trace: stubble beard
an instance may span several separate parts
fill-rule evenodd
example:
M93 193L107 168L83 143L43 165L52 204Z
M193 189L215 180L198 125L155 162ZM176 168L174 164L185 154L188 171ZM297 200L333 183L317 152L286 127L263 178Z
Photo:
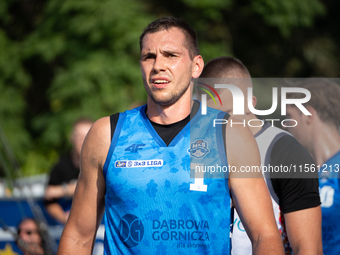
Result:
M144 82L144 86L148 95L152 101L158 105L165 106L171 105L177 102L186 92L189 89L190 85L190 78L187 82L187 86L183 86L179 85L178 87L171 91L167 92L163 92L161 91L165 89L156 89L152 90L147 84L146 81L142 81ZM169 85L172 86L172 84Z
M149 96L153 102L154 102L159 105L164 106L166 106L171 105L175 103L184 95L187 90L189 86L189 83L188 86L179 90L175 90L177 91L167 93L159 96L158 93L151 92L151 90L149 91L147 91Z

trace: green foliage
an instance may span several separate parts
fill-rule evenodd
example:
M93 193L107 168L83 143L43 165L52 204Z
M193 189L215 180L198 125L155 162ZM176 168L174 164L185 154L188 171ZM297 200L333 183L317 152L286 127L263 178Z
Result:
M300 1L292 0L279 1L273 0L253 0L252 3L254 11L261 15L267 24L271 26L277 27L280 31L282 35L286 37L290 35L293 28L300 27L311 27L316 16L320 15L325 14L325 8L319 1L315 0L298 0Z
M336 43L333 39L328 36L324 36L322 37L318 37L311 40L305 46L303 50L304 57L311 63L314 63L315 76L338 77L339 73L339 69L340 61L339 56L340 54L339 49Z
M7 116L11 116L12 122L6 121L4 128L13 148L17 153L24 149L25 157L20 157L20 161L26 174L35 174L47 171L55 157L49 156L69 147L67 140L72 123L77 117L84 116L90 117L94 120L126 109L135 101L144 101L146 97L141 81L139 66L139 35L147 24L152 21L152 17L143 13L143 6L139 2L129 0L121 1L117 0L97 1L68 1L51 0L46 2L39 12L33 14L32 25L34 29L25 35L23 41L13 42L8 42L4 31L0 31L0 47L8 56L1 56L0 63L2 71L0 85L7 84L1 91L1 96L5 97L1 102L2 106L0 114L4 115L8 111ZM9 1L9 6L21 5L20 1ZM34 1L27 1L27 5L34 5ZM30 103L37 104L35 108L30 107ZM32 76L26 75L27 71ZM25 99L25 94L30 96ZM36 100L41 100L40 105Z
M192 7L204 9L216 10L226 8L224 7L228 7L232 4L232 0L213 0L215 1L207 0L183 0L183 4L184 2L187 6Z
M19 44L10 40L2 30L0 30L0 47L1 51L0 58L0 125L3 131L7 135L10 142L15 149L16 154L20 161L23 161L28 148L30 148L31 142L30 136L25 128L24 117L25 113L24 110L26 106L22 92L28 85L30 80L22 65L22 51ZM5 147L4 146L1 142L1 147Z

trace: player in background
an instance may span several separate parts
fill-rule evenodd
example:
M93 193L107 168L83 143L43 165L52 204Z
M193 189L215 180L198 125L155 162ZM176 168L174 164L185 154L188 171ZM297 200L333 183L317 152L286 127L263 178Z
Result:
M270 197L263 178L233 178L231 172L229 178L217 179L204 179L202 185L195 185L198 180L190 177L190 154L202 156L190 144L191 129L189 124L200 125L194 131L202 131L211 136L200 137L195 143L206 158L221 165L222 161L238 169L243 165L259 165L260 161L256 143L250 132L245 128L226 129L227 154L221 155L206 152L214 150L215 132L209 127L213 117L224 113L210 108L208 118L199 118L200 104L191 100L191 86L193 79L200 76L204 63L200 55L195 32L181 19L166 17L155 21L146 28L140 38L141 57L140 64L144 86L148 94L147 105L109 117L105 117L95 122L85 140L81 157L81 170L69 219L64 229L60 242L58 254L91 254L96 231L105 210L105 227L104 254L229 254L230 191L252 241L254 254L283 254L280 237L276 227L270 203ZM190 111L196 118L190 120Z
M291 106L287 107L287 117L291 119L295 119L298 123L296 127L287 128L306 149L311 153L317 164L316 169L319 173L319 178L322 215L322 231L323 253L326 255L340 254L340 184L339 180L340 150L340 136L339 132L340 118L340 85L323 78L318 78L314 79L308 79L301 86L311 92L311 99L304 105L312 115L309 116L302 114L296 106ZM301 95L293 93L288 95L288 98L299 98Z
M321 214L317 175L316 174L314 179L298 178L294 175L286 176L274 176L267 172L265 176L268 188L270 192L277 225L280 231L286 254L318 254L322 254L321 233ZM217 108L212 99L208 97L207 105L226 112L238 119L240 123L245 120L246 125L251 120L249 128L252 133L255 137L260 151L262 165L275 167L281 165L285 166L306 164L313 164L313 161L307 150L300 145L290 134L283 130L273 126L272 123L266 122L261 128L261 122L249 109L247 104L245 104L245 115L233 115L233 102L232 95L229 89L216 89L222 100L222 105L217 104ZM241 89L247 99L247 87L252 86L251 76L247 68L238 59L230 57L219 57L209 61L204 68L200 78L217 78L208 80L202 79L198 81L209 81L220 84L225 83L234 85ZM251 254L251 244L238 215L235 210L232 240L232 249L233 255L239 255ZM197 98L200 99L203 92L197 88ZM251 100L255 108L257 99L254 95ZM214 87L214 83L209 85Z

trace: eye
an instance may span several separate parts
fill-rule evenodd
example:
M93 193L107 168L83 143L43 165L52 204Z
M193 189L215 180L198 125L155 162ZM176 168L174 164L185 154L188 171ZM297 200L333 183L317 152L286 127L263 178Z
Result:
M145 60L154 59L155 57L155 55L153 54L148 54L143 56L142 55L142 60L145 61Z
M174 54L173 54L168 54L169 59L170 58L174 58L178 56Z

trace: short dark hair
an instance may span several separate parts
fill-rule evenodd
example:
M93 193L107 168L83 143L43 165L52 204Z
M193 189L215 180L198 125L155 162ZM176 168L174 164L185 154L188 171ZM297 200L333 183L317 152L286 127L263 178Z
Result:
M199 55L199 49L196 32L184 21L181 19L173 17L163 17L150 23L144 30L139 39L140 49L142 51L143 44L143 40L146 34L159 32L160 31L164 30L168 30L174 27L180 29L183 33L185 35L186 41L184 46L188 49L190 58L192 59L196 56Z
M250 74L248 70L244 64L239 60L235 58L231 57L223 56L222 57L218 57L208 61L203 70L200 76L200 78L250 78Z
M311 98L308 102L303 104L305 106L309 106L313 107L316 111L320 119L324 122L332 124L338 127L340 126L340 100L339 102L340 94L340 85L326 78L315 78L311 79L308 79L302 82L298 83L299 87L307 89L311 94ZM300 93L288 93L286 98L301 98L304 96Z

